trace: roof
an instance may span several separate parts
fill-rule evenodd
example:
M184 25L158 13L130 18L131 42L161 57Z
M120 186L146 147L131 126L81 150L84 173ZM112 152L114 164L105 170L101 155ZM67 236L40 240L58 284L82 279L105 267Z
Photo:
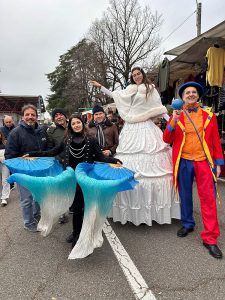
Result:
M35 106L39 109L41 109L41 112L45 112L45 107L44 102L42 96L26 95L14 95L0 94L0 112L9 113L14 113L21 114L21 110L24 105L30 103L28 104L32 104Z
M216 26L197 37L183 44L164 53L165 54L178 56L170 61L170 79L175 80L181 77L184 77L191 74L196 75L200 70L202 66L205 62L206 53L209 48L215 44L218 44L220 47L225 48L225 21Z
M167 55L172 55L177 56L181 54L185 51L187 50L199 41L203 39L205 40L209 39L212 43L212 38L214 41L214 43L218 43L218 45L221 41L223 42L225 38L225 20L214 27L195 38L177 47L165 52L164 54Z

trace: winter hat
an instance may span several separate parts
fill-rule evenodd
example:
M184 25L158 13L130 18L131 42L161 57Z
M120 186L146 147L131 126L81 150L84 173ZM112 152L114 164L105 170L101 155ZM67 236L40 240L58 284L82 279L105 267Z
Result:
M67 119L67 115L65 109L61 108L55 108L52 112L52 119L54 120L56 114L59 113L65 116L66 120Z
M104 114L104 110L102 106L98 105L97 105L93 107L92 111L93 115L98 112L103 112Z
M199 95L199 99L202 96L204 91L203 92L203 87L199 84L198 83L193 81L188 81L190 82L187 82L183 84L179 87L179 91L178 92L181 99L182 97L183 91L188 87L195 87L197 90Z

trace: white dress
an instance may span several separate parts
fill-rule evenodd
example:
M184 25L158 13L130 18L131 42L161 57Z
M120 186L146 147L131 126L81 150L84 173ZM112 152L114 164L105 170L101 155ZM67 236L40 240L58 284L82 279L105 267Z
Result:
M155 125L151 119L166 112L165 106L163 107L158 93L155 88L146 101L145 87L143 84L139 86L133 85L122 91L110 92L102 87L102 91L113 97L121 117L126 120L119 137L119 144L116 151L116 158L118 158L123 162L123 166L132 170L136 173L135 176L139 183L134 190L118 193L116 200L115 200L109 217L113 217L113 221L118 221L124 224L128 221L136 225L143 223L151 226L153 220L160 224L171 223L172 218L180 219L180 207L173 188L172 169L172 158L171 147L163 142L162 137L162 131ZM128 104L129 99L126 95L131 94L132 90L136 93L130 97L131 102ZM127 101L125 106L123 101ZM129 88L128 93L126 91Z

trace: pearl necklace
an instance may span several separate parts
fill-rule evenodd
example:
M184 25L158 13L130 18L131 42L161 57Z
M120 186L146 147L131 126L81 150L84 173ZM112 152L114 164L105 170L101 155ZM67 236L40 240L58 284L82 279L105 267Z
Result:
M78 149L73 148L70 144L69 149L69 151L72 156L76 158L82 158L84 156L84 152L86 145L86 143L82 148ZM73 152L76 151L76 153Z

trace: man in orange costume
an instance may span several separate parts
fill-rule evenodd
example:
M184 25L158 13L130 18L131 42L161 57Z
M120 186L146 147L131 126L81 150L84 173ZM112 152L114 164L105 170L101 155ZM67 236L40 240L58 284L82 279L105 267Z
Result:
M177 231L178 237L184 237L194 230L195 222L193 216L193 209L192 188L194 177L196 178L196 182L198 193L200 200L202 218L204 229L201 233L203 244L209 251L210 255L216 258L222 258L222 253L217 244L217 239L220 233L217 216L216 197L216 191L214 182L219 175L221 170L220 165L224 165L218 130L216 117L213 113L201 108L198 102L197 102L204 92L202 86L195 82L188 82L180 86L179 91L179 96L183 99L184 103L183 110L181 111L174 110L172 115L169 120L163 135L163 138L166 143L173 144L173 163L174 181L175 189L179 190L181 209L181 216L182 228Z

